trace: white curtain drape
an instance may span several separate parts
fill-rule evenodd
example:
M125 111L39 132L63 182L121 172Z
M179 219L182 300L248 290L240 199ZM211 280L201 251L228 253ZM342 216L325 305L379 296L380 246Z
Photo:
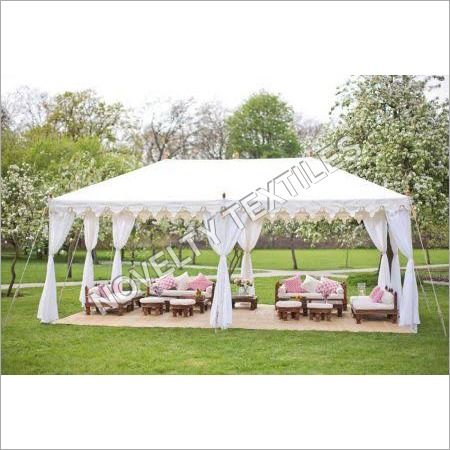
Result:
M49 218L49 233L48 258L46 278L39 305L37 317L43 323L50 323L58 319L57 297L56 286L56 279L54 261L54 256L63 245L73 223L75 216L73 212L64 212L60 213L50 213Z
M134 216L130 213L125 212L113 215L112 220L113 244L115 249L115 253L113 262L111 278L111 282L115 280L118 277L122 275L121 249L125 246L133 228L135 220Z
M215 235L217 239L216 243L210 235L208 235L209 243L213 249L220 257L217 271L217 275L213 301L211 309L210 320L210 325L215 328L220 328L224 329L231 325L232 321L232 312L231 289L228 271L227 260L227 256L234 247L241 231L233 219L230 214L224 217L219 213L209 220L214 222ZM212 228L206 223L209 219L205 218L205 226L208 230Z
M372 217L368 216L363 219L367 232L375 245L382 255L378 278L378 286L383 288L386 286L390 286L390 275L388 258L386 253L387 251L387 221L384 212L380 211Z
M252 265L251 252L254 248L259 238L261 232L262 226L262 221L254 221L248 218L245 224L245 228L241 232L238 239L238 242L243 251L243 254L241 268L241 277L250 280L254 280L253 268ZM256 289L252 286L250 290L253 295Z
M396 244L400 250L408 259L404 278L403 289L399 311L400 315L399 325L409 326L416 330L417 326L420 322L418 308L418 292L414 266L410 214L408 210L402 209L395 212L387 212L387 218L389 227Z
M94 268L92 254L93 249L96 247L98 238L99 228L99 218L92 212L86 214L84 218L84 238L86 250L86 255L83 273L82 283L80 295L80 300L83 306L85 303L85 287L92 287L94 284Z
M390 285L393 290L397 293L397 299L399 310L402 300L402 294L401 275L399 257L398 246L396 242L390 226L389 227L389 234L390 242L393 254L391 265L391 281Z

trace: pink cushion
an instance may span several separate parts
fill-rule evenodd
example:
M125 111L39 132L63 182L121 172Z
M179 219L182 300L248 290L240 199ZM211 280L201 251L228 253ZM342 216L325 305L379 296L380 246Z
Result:
M316 288L316 292L321 294L322 295L326 298L332 294L335 294L339 285L340 284L336 282L327 278L322 277L319 283Z
M157 281L151 284L149 291L150 291L150 295L159 297L162 293L163 289L158 286L158 282Z
M300 276L298 274L293 277L285 280L283 283L286 289L286 293L303 293L307 291L302 287Z
M213 283L205 276L203 274L199 274L199 275L189 280L187 284L187 290L195 290L200 289L198 290L205 291L210 285L211 287Z
M369 295L369 296L372 301L373 302L377 303L381 303L381 299L382 299L384 293L384 289L383 289L378 286L376 286Z
M172 275L168 275L164 277L157 280L157 287L163 290L167 290L176 289L177 284L175 279Z

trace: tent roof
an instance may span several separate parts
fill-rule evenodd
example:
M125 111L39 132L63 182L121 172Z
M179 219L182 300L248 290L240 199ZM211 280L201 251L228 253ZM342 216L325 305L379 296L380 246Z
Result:
M284 203L275 203L276 208L270 213L272 217L283 216L312 218L331 217L356 217L360 214L368 213L372 215L380 209L393 210L410 207L410 198L341 170L327 166L320 160L313 158L282 158L276 159L183 160L173 159L165 160L52 199L49 204L51 211L72 210L79 216L92 209L98 215L129 210L133 215L183 217L201 216L203 212L216 213L222 206L237 202L259 188L268 189L268 182L274 179L275 194L286 199ZM296 183L297 195L290 196L280 176L292 174L289 179ZM297 174L304 174L298 177L294 176L293 167L297 167ZM266 203L267 199L259 192L258 197ZM302 179L303 187L297 182Z

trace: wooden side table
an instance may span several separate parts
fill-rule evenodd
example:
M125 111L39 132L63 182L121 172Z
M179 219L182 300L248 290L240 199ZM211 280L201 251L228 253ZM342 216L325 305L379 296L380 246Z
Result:
M258 297L253 295L232 295L232 308L235 308L235 304L236 302L240 303L242 302L246 303L250 303L250 310L254 310L257 309L257 305Z

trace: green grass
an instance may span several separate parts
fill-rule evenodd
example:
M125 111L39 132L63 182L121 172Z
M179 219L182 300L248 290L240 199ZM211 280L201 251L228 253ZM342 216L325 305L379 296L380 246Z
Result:
M420 303L422 324L417 335L374 333L267 331L233 329L217 332L207 329L182 329L91 327L67 325L42 325L35 319L41 289L24 289L22 297L15 301L6 325L2 329L2 368L4 374L448 374L448 340L444 335L432 303L429 312L422 297ZM78 299L79 288L65 288L59 315L63 317L80 310ZM257 295L263 303L273 303L274 278L256 280ZM362 279L370 285L376 280L374 274L358 274L348 278L350 294L355 292L356 283ZM436 287L443 314L448 318L448 287ZM3 320L10 305L10 299L2 299ZM427 287L428 297L431 302L431 289Z
M23 283L41 282L45 282L46 268L46 259L38 260L35 258L31 258L23 278ZM95 279L100 280L110 279L112 269L111 260L108 256L108 252L102 251L99 256L102 258L99 265L95 265ZM67 281L81 281L83 272L85 253L84 251L78 251L73 261L72 266L72 277ZM12 255L8 253L2 254L1 275L1 284L8 284L11 279L10 268L12 260ZM65 257L58 255L55 259L56 280L61 282L66 280L67 270L67 265ZM18 283L26 262L26 257L21 257L16 264L16 283ZM200 271L206 274L213 274L216 270L208 269L185 269L191 274L196 274ZM131 264L127 258L124 263L124 275ZM148 266L150 275L156 277L157 275L149 264ZM136 270L143 275L143 272L137 263ZM182 272L178 270L174 273L178 274Z
M346 257L346 249L302 249L296 251L297 260L300 270L311 270L357 268L363 268L378 267L380 257L379 252L375 249L351 249L349 252L349 260L348 267L345 267ZM252 252L253 265L255 269L269 269L292 270L292 260L290 250L284 249L257 249ZM448 264L448 249L434 249L430 250L431 264ZM202 265L217 265L218 261L218 257L213 251L209 250L202 250L202 254L197 259L197 264ZM422 249L415 249L414 256L416 265L426 264ZM401 256L400 260L402 265L406 265L405 257Z
M296 251L299 266L301 270L340 269L345 269L346 250L340 249L305 249ZM255 269L281 269L292 270L292 263L290 251L285 249L258 249L253 252L253 265ZM348 268L361 268L378 267L379 259L379 252L375 249L351 249L349 255L349 263ZM32 257L22 282L45 282L46 261L33 259ZM112 256L110 251L103 250L98 253L102 264L95 266L95 279L109 279L111 272L111 264ZM73 264L73 277L68 281L80 281L82 277L85 253L84 251L78 251L75 256ZM218 260L217 255L210 249L202 251L197 260L197 265L217 266ZM2 284L7 284L10 280L10 274L11 254L5 252L2 256L2 265L1 270ZM67 269L65 257L58 255L55 259L56 275L57 281L65 281ZM434 249L430 251L431 257L431 262L435 264L448 263L448 249ZM415 261L417 265L424 264L424 258L421 250L415 250ZM16 265L16 270L19 279L25 263L25 258L21 258ZM200 271L206 274L214 273L213 269L189 269L190 273L194 274ZM149 257L149 252L142 252L137 255L142 260ZM182 257L186 258L191 253L185 251ZM125 261L129 261L129 252L126 252ZM401 257L401 263L405 265L405 260Z

